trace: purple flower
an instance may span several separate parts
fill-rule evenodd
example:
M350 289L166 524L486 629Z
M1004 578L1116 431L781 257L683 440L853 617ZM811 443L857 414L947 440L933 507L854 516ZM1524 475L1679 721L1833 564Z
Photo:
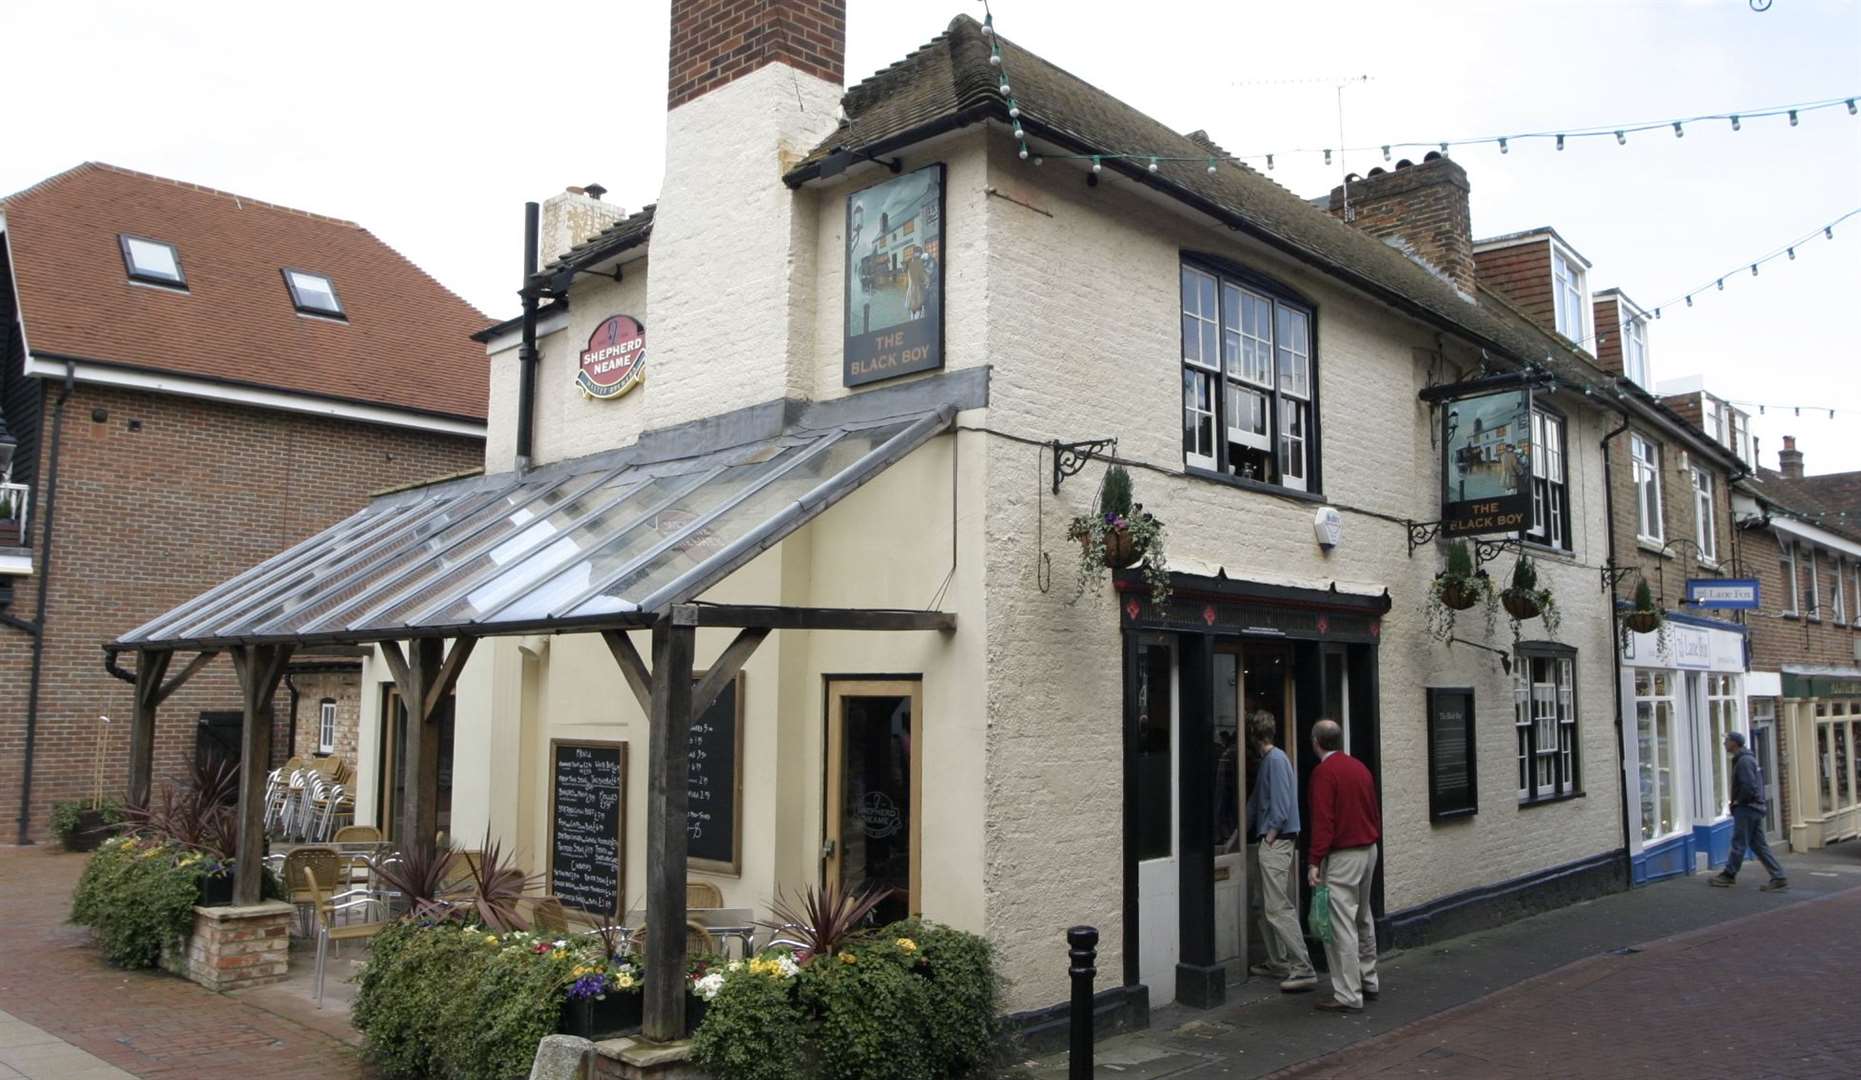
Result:
M579 1000L592 999L605 993L608 980L606 973L587 975L577 979L569 988L567 995L571 1000Z

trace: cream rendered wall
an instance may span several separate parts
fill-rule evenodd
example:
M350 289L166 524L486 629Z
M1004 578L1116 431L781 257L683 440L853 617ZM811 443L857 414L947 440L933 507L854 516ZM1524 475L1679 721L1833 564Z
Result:
M1027 166L998 134L991 137L990 185L1052 217L1000 198L987 202L987 352L993 365L986 503L988 634L987 916L989 931L1017 979L1011 1006L1059 1001L1067 990L1062 967L1051 961L1065 925L1085 921L1101 928L1101 970L1119 971L1122 961L1120 633L1108 586L1069 606L1077 547L1065 540L1066 521L1087 508L1102 468L1093 465L1054 496L1042 489L1042 453L1019 440L1120 438L1119 456L1135 462L1136 498L1166 522L1173 568L1262 581L1393 595L1378 649L1387 906L1392 911L1620 846L1607 615L1595 585L1604 550L1596 428L1588 419L1573 425L1569 443L1576 550L1573 558L1543 557L1543 578L1565 604L1562 640L1580 648L1579 696L1587 798L1527 810L1517 807L1511 684L1490 655L1438 645L1426 635L1422 599L1439 562L1430 548L1408 556L1402 519L1438 518L1438 451L1431 445L1429 410L1415 396L1427 383L1434 333L1222 228L1162 209L1116 178L1088 189L1078 169ZM1313 505L1182 475L1179 260L1183 249L1219 253L1299 290L1316 302L1324 490L1344 516L1344 541L1326 556L1312 538ZM1480 813L1472 819L1436 826L1427 819L1425 689L1427 685L1473 686L1479 719ZM1035 569L1042 550L1055 565L1050 592L1038 587ZM1465 638L1488 640L1478 618L1461 624ZM1503 618L1490 644L1510 647Z

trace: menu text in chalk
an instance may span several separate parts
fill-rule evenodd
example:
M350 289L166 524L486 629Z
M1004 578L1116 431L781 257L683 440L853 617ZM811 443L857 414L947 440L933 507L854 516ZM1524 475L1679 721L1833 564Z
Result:
M692 723L688 771L688 858L693 868L720 874L740 874L739 796L741 791L744 675L740 674L727 684L714 703Z
M624 889L625 788L627 743L551 740L548 865L549 891L565 905L605 915L620 916Z

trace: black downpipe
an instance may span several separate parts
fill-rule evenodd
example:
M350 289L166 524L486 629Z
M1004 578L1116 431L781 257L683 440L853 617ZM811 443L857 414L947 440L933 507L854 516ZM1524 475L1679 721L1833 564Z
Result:
M33 647L22 768L17 843L22 846L30 845L30 816L38 711L43 669L44 631L52 575L54 527L59 472L62 425L66 404L73 390L75 373L74 364L67 359L64 380L60 394L55 403L45 491L46 503L42 521L40 551L40 570L32 629Z
M290 694L289 703L288 735L286 760L296 756L296 745L298 726L298 715L300 695L300 689L293 680L291 673L287 671L283 678L283 682Z
M1617 739L1618 765L1617 772L1625 886L1632 886L1632 858L1628 813L1628 788L1626 776L1625 727L1622 691L1622 668L1621 647L1617 640L1616 621L1616 593L1611 587L1608 598L1610 645L1614 678L1615 728ZM1610 442L1630 428L1630 422L1624 413L1620 426L1607 433L1600 442L1605 480L1604 491L1605 503L1607 562L1610 567L1616 566L1616 521L1613 500L1613 476L1611 464Z
M539 203L526 201L524 209L524 240L522 288L520 292L522 307L521 343L519 352L520 382L516 436L516 470L521 473L528 469L532 458L533 440L533 419L537 361L536 334L538 295L533 280L537 272L537 251L539 231Z

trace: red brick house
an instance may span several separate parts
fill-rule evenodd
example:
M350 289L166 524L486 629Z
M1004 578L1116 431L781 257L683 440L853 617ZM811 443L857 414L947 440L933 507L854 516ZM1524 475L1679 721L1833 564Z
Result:
M0 795L23 843L44 836L52 803L102 791L123 796L132 687L107 670L101 643L361 507L372 492L481 466L487 386L487 360L468 336L491 321L363 228L353 223L98 163L86 163L0 201L0 416L16 445L0 506L0 769ZM232 671L216 663L176 693L153 747L156 780L184 775L197 754L212 750L222 715L240 704ZM292 677L300 716L279 705L277 754L323 749L325 698L353 718L353 658L321 656Z

